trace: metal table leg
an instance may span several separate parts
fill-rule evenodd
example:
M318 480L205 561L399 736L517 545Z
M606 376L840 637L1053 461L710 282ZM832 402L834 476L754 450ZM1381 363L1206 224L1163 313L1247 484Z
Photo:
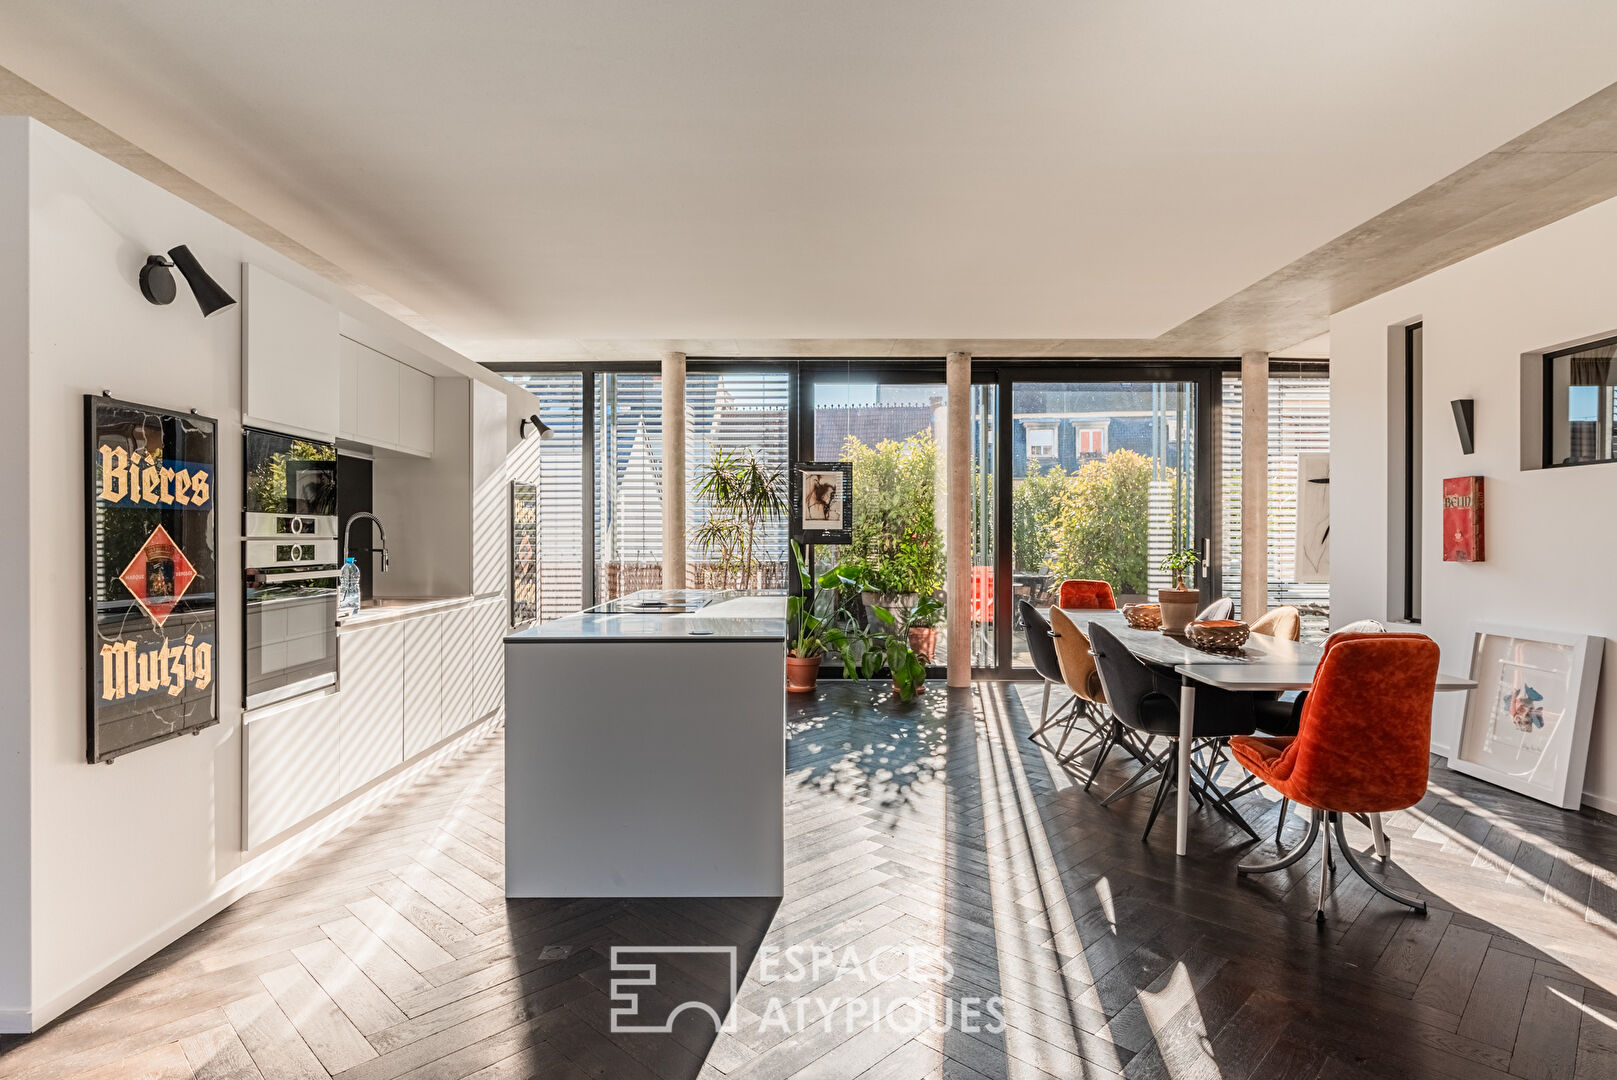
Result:
M1182 677L1178 751L1178 769L1176 800L1176 851L1179 856L1187 854L1188 838L1190 787L1193 775L1191 763L1192 746L1194 739L1195 685L1190 679Z

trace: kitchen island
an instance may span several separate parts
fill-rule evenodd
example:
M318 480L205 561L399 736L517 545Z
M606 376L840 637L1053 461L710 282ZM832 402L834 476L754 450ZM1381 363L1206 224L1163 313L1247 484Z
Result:
M506 896L518 897L781 896L784 883L783 791L785 730L784 668L786 631L785 596L674 590L638 592L599 607L506 636Z

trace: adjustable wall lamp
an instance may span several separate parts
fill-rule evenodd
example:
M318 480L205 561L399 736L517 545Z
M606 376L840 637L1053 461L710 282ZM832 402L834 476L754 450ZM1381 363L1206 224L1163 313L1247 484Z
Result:
M528 430L530 426L542 441L552 439L555 434L554 429L544 423L537 414L533 414L528 417L522 418L519 423L519 437L524 439L528 437Z
M178 269L187 282L204 317L235 304L236 300L211 278L185 245L179 245L169 250L166 257L159 255L150 255L139 274L139 283L143 296L154 305L167 305L175 299L177 289L170 268Z

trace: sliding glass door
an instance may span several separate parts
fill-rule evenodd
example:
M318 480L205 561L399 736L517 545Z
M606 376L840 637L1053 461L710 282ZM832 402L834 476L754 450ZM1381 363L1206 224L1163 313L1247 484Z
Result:
M1193 549L1201 561L1187 583L1211 600L1213 576L1207 425L1199 410L1211 399L1212 368L1156 366L1103 374L1076 367L1009 374L1001 381L1006 410L1000 472L1009 495L1002 507L1006 555L999 563L1011 586L1000 603L1008 674L1031 665L1017 601L1026 599L1042 610L1057 602L1060 582L1070 579L1098 580L1110 585L1118 603L1154 602L1157 589L1173 585L1172 574L1159 567L1175 551Z

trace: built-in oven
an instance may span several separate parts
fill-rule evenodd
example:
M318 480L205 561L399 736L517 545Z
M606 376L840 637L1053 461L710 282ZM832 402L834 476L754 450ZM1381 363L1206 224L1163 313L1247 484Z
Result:
M245 485L243 530L245 678L245 706L252 709L336 684L337 678L336 611L340 563L337 530L337 458L335 445L251 428L244 430Z

